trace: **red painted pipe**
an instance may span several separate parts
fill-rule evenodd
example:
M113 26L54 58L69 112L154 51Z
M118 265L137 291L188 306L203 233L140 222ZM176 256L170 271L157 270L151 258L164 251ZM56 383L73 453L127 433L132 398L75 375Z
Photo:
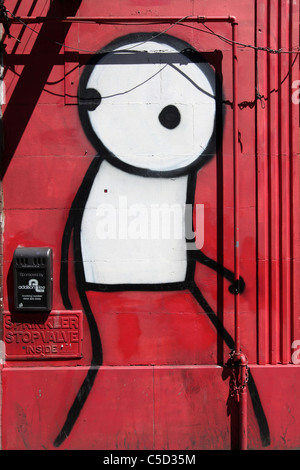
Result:
M239 166L238 143L238 96L237 83L237 56L236 33L236 23L232 23L232 70L233 104L233 157L234 179L234 279L237 285L240 277L239 260ZM240 351L240 335L239 312L239 295L235 295L235 350L238 354Z
M239 231L239 178L238 123L238 99L237 76L237 65L236 22L232 22L232 70L233 104L233 155L234 177L234 279L237 286L240 278L240 260ZM242 387L239 393L239 400L238 404L239 412L239 450L247 450L247 396L246 379L247 357L241 352L240 327L239 294L236 292L234 309L235 315L235 348L234 361L239 363L240 370L239 379Z
M147 16L130 16L126 17L124 16L118 17L114 16L110 17L77 17L53 17L51 18L43 16L17 16L19 17L14 16L9 18L10 23L15 23L22 22L27 24L32 23L55 22L91 22L107 24L115 22L121 22L119 23L130 22L136 23L143 22L174 23L179 22L196 22L200 23L209 22L221 22L236 23L236 18L233 16L212 16L208 17L202 16L188 15L184 17L166 16L153 17ZM4 18L0 18L0 23L4 22Z
M238 388L236 391L237 392L235 396L238 408L238 450L247 450L247 386L246 388L247 380L247 370L248 362L247 358L244 353L240 352L239 353L235 352L232 358L234 367L235 367L234 372L237 380L237 384Z

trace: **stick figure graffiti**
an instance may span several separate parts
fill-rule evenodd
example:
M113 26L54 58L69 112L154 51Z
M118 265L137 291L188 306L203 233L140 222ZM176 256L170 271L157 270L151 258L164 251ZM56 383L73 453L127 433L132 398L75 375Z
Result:
M61 292L65 308L73 308L68 293L68 250L73 236L76 283L82 305L90 330L92 349L91 366L70 410L62 429L53 444L58 447L68 437L91 390L102 361L102 346L97 324L87 298L87 291L168 291L189 290L206 314L229 348L233 349L233 341L194 281L196 262L201 263L222 274L229 283L229 290L234 294L242 293L245 286L242 278L235 284L233 273L205 255L196 245L197 240L187 238L186 233L181 237L164 240L156 236L132 237L118 231L118 236L107 236L110 228L109 220L99 225L100 208L109 207L121 212L121 196L126 198L128 206L138 203L147 208L163 202L167 211L176 204L184 210L177 223L186 226L185 207L194 204L197 171L215 155L217 140L217 127L222 125L222 118L218 123L217 98L220 85L213 69L194 48L180 39L166 35L154 38L154 34L141 33L124 36L114 41L96 55L84 69L79 86L79 114L84 131L98 153L93 160L74 199L67 221L62 241ZM269 434L268 427L254 382L250 373L249 387L263 442L268 444Z

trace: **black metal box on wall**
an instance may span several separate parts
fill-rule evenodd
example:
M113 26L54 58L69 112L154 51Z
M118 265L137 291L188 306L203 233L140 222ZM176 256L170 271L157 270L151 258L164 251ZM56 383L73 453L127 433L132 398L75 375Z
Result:
M52 308L53 286L53 253L51 248L43 247L34 248L20 247L15 250L13 258L14 290L14 306L16 311L21 312L49 312Z

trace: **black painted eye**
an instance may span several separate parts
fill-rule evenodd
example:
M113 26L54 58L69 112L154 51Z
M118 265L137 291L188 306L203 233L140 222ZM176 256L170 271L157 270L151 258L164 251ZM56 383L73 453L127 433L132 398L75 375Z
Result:
M79 105L81 106L85 106L88 111L93 111L98 107L101 102L101 96L99 92L96 89L92 88L88 88L84 90L82 94L79 98Z
M168 129L172 129L176 128L179 124L181 119L180 113L177 107L173 105L168 105L160 112L159 116L159 120L162 125Z

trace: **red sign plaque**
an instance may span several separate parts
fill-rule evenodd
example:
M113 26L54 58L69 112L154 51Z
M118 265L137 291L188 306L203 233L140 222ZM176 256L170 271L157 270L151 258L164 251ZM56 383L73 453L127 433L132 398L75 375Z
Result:
M23 359L27 360L71 358L77 358L82 356L82 311L53 311L50 313L36 313L32 314L4 312L4 338L7 360L18 360Z

